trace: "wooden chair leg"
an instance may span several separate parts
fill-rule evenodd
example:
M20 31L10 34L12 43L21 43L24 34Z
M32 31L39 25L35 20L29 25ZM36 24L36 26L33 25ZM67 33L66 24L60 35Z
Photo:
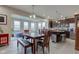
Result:
M17 42L17 51L19 54L19 46L20 42L18 40Z
M28 48L24 47L24 54L26 54L27 49Z
M19 46L19 42L17 40L17 48Z
M33 45L31 49L33 55L34 52L34 48Z
M17 40L17 52L19 49L19 42Z
M37 44L37 54L38 52L38 42Z
M50 53L50 47L48 47L48 53Z
M42 46L43 51L43 55L45 53L44 50L44 46Z

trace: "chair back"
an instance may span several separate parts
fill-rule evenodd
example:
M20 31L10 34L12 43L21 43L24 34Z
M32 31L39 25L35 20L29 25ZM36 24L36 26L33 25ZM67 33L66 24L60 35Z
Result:
M29 30L24 30L25 35L27 33L29 33Z
M45 34L43 43L44 45L44 46L48 47L50 42L50 31L46 30L48 31L45 31L44 35Z

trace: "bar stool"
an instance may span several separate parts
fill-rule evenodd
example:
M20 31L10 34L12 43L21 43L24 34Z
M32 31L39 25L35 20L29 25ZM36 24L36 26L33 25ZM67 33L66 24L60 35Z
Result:
M65 42L66 38L66 34L61 34L61 38L62 42Z
M56 42L57 36L54 34L51 35L52 42Z

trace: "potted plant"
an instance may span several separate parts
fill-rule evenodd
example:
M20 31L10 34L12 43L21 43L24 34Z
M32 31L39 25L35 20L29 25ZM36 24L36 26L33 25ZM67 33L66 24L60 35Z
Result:
M0 33L3 33L3 31L1 27L0 28Z
M11 30L11 37L14 37L14 32L13 34L14 31L12 27Z

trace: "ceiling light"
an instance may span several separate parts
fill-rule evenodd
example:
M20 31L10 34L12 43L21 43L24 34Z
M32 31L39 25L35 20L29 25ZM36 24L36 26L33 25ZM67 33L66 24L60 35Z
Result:
M56 23L58 22L57 20Z
M34 20L36 17L35 13L33 16Z
M66 17L62 18L65 19L65 18Z
M63 18L62 14L61 17L62 18Z
M61 23L59 22L58 22L59 24Z
M32 18L31 14L29 17Z
M32 12L33 10L32 15L29 16L30 18L35 19L36 17L34 10L35 6L33 4L32 7Z
M75 13L75 15L79 13L75 12L74 15Z

